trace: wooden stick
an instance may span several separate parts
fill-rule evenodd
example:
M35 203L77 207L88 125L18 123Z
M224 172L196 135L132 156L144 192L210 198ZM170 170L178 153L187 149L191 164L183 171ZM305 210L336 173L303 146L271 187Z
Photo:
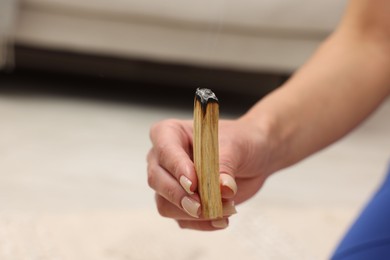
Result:
M219 104L216 96L210 89L197 89L196 91L194 103L194 124L193 147L194 162L198 180L198 190L201 201L203 218L210 219L222 218L223 212L221 194L219 180L219 158L218 135Z

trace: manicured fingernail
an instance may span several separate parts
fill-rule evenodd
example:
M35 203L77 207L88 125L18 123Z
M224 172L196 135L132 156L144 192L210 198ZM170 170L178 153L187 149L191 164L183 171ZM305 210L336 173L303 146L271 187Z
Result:
M200 213L199 211L200 207L200 203L186 196L181 200L181 204L184 210L191 216L197 218L199 218Z
M235 206L234 201L227 201L229 202L224 202L223 205L223 216L229 216L237 213Z
M181 185L187 193L191 195L195 193L190 190L192 183L186 176L182 175L179 180Z
M230 194L223 194L226 195L230 195L227 197L233 197L237 192L237 185L233 177L227 174L220 174L220 182L222 187L226 187L229 191L228 193L232 193Z
M227 227L228 226L228 222L227 219L222 219L218 220L215 220L211 221L211 225L215 228L223 229Z

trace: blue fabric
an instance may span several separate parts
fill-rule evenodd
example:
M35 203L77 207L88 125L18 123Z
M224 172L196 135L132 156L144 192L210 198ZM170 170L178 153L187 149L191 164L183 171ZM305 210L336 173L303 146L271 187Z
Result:
M385 181L353 225L339 245L334 254L331 260L368 260L373 259L377 260L386 259L390 259L390 170L389 168Z

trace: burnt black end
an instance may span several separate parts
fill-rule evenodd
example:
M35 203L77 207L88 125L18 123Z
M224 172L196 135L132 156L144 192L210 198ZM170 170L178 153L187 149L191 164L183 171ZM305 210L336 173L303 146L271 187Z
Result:
M205 88L198 88L196 91L195 96L197 100L201 102L202 107L205 108L209 102L210 103L214 102L218 103L218 99L214 93L209 89Z

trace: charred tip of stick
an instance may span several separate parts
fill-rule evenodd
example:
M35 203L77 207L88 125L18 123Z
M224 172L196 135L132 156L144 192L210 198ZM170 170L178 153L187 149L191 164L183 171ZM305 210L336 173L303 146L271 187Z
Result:
M204 88L198 88L196 91L196 97L201 103L205 105L210 102L218 102L218 99L214 93L210 89Z
M218 99L215 94L214 92L209 89L205 88L197 88L195 95L196 100L198 100L201 104L202 110L204 114L206 111L207 105L210 103L219 103Z

